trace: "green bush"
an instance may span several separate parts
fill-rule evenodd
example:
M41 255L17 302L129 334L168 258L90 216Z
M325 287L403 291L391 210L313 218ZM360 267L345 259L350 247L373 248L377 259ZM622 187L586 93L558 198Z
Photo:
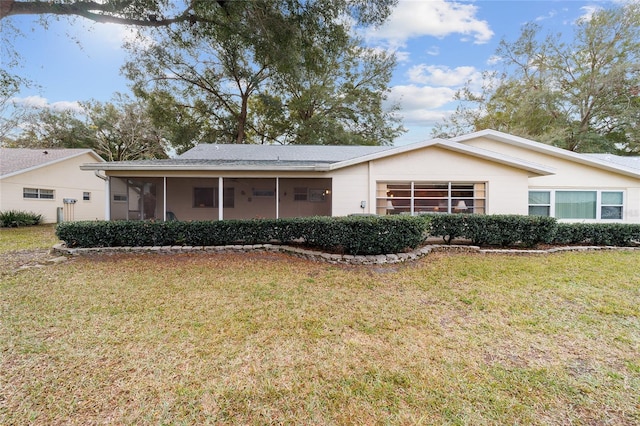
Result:
M605 246L628 246L637 245L640 240L640 224L604 223L559 223L553 240L553 244L587 244Z
M450 244L451 240L458 238L468 239L474 245L487 245L510 246L518 244L531 247L541 243L547 243L553 240L557 223L554 218L535 216L509 215L486 215L453 214L449 215L432 215L429 235L442 237L446 243Z
M0 227L11 227L32 226L37 225L41 223L43 218L42 215L31 212L20 211L12 210L8 210L10 211L0 212Z
M169 246L177 245L196 246L214 246L234 244L261 244L273 242L286 243L298 243L324 250L352 254L375 254L394 253L418 247L424 240L430 219L425 217L397 216L373 216L369 217L319 217L249 220L199 221L186 222L182 221L159 222L137 221L63 222L56 227L56 235L70 247Z

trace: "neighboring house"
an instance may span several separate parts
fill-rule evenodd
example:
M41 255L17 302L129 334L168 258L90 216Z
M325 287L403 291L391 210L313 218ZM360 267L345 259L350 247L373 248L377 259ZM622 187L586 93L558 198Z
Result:
M175 159L85 164L83 170L104 172L109 178L109 219L202 220L206 219L275 218L316 215L341 216L352 214L416 214L427 213L530 214L550 215L567 221L640 222L640 169L638 161L622 157L578 154L529 140L494 131L487 130L448 140L436 139L399 147L346 146L200 145Z
M99 163L104 162L96 153L88 149L40 149L0 148L0 211L17 210L37 213L43 215L43 223L54 223L60 220L93 220L105 218L105 177L100 178L97 172L80 170L80 166L88 162Z

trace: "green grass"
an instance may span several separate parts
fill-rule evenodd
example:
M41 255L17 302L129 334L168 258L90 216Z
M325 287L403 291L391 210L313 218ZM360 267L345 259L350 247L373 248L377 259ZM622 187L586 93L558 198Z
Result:
M274 254L108 255L74 258L66 263L5 275L0 287L0 424L345 424L422 424L447 425L544 424L638 424L640 420L640 251L571 253L544 256L458 255L433 254L415 263L390 267L338 267Z
M30 250L39 249L49 249L59 241L55 234L55 225L48 224L35 226L12 228L0 228L0 254L12 251Z

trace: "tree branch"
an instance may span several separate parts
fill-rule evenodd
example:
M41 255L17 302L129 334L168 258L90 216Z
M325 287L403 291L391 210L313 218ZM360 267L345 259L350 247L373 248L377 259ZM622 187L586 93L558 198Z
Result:
M30 1L0 0L0 20L10 16L23 15L42 15L75 16L82 17L98 23L110 23L148 27L160 27L182 22L188 22L195 23L203 20L192 13L192 6L191 1L182 13L171 18L160 18L150 10L146 17L127 17L122 14L126 6L114 9L113 5L109 3L100 3L93 1L83 1L79 0L71 3L55 3L51 1Z

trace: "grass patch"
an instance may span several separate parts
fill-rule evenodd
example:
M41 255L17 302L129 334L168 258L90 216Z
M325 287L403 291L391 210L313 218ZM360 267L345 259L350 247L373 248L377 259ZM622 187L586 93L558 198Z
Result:
M9 228L0 228L0 253L4 253L14 251L41 249L49 249L59 241L55 234L55 225L50 224L27 227Z
M531 257L435 254L411 264L386 268L338 267L291 258L280 254L244 254L119 255L79 258L43 269L23 271L3 278L0 288L0 424L275 424L610 424L631 425L640 422L638 398L640 391L640 278L640 252L590 252Z

